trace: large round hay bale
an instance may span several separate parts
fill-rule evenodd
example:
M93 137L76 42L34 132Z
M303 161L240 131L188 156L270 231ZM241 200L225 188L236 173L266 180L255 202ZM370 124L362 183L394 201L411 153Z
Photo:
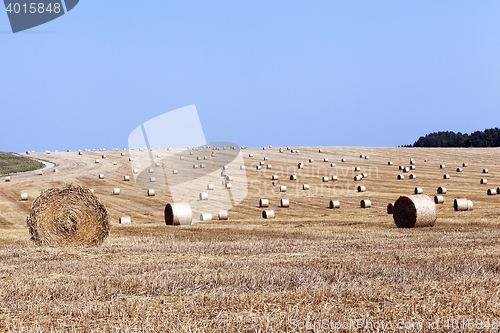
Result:
M437 217L436 212L436 207L434 201L427 195L402 196L395 202L393 212L393 218L398 228L407 228L431 226L434 225Z
M488 189L487 192L488 195L495 195L497 194L497 190L495 189Z
M361 208L370 208L372 204L370 200L361 200L361 204L360 202Z
M204 192L201 192L199 195L199 199L200 201L204 200L208 200L209 196L208 193Z
M444 169L445 167L444 163L443 165L442 163L440 166L440 169Z
M328 158L324 158L324 162L329 162L329 159Z
M444 187L438 187L437 192L439 194L445 194L447 193L447 189Z
M440 204L444 203L444 196L440 195L436 195L438 196L434 196L434 200L435 204Z
M264 210L262 214L262 217L265 219L273 219L275 218L275 214L273 210Z
M37 199L33 202L28 220L28 226L30 230L31 240L37 245L60 246L91 246L101 244L109 234L110 226L108 211L102 202L86 188L76 185L69 184L62 188L54 188L43 191Z
M281 199L280 204L281 207L284 208L289 208L290 204L289 199Z
M472 201L465 198L460 198L462 199L455 199L454 202L454 210L457 211L464 211L473 210L473 205Z
M335 209L340 208L340 201L335 200L331 200L329 206L330 209Z
M147 195L150 196L155 196L155 189L148 189L147 191Z
M279 176L277 175L272 175L272 178L270 179L274 180L278 180L279 178Z
M359 171L362 169L359 167L354 167L354 171Z
M259 202L259 207L264 208L269 206L269 200L267 199L260 199Z
M187 203L170 203L166 205L165 212L165 219L166 225L190 225L192 222L192 211L190 205Z
M456 172L461 172L464 170L462 168L458 168L457 167Z
M357 188L357 192L366 192L366 187L364 186L358 186Z

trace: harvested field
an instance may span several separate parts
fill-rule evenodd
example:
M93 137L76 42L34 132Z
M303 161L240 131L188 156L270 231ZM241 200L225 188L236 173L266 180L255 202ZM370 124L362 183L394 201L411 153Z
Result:
M330 323L355 321L423 324L425 328L410 330L416 332L449 332L454 330L444 327L446 319L496 320L500 323L500 227L500 196L489 196L480 181L483 169L488 168L488 184L495 188L500 186L500 169L497 165L498 149L440 149L332 147L292 147L300 153L279 152L279 148L249 149L243 153L248 185L248 196L228 213L227 221L212 220L185 226L165 226L164 206L172 201L169 189L155 189L155 197L149 197L136 185L128 157L117 151L106 151L107 158L94 163L103 153L34 153L29 156L47 159L58 166L59 172L45 172L41 177L35 173L12 176L12 182L0 182L0 327L6 331L57 331L246 332L294 332L303 324L326 320ZM79 184L92 189L108 209L112 226L109 236L100 247L62 249L36 246L31 243L26 221L32 203L44 189L63 186L67 183ZM386 207L402 195L411 196L416 186L433 195L438 187L446 187L444 204L436 205L437 219L434 227L398 229ZM417 162L416 179L397 180L398 166L407 164L411 157ZM466 198L474 202L474 211L455 212L452 200L456 198ZM456 168L467 162L467 168L445 180L440 165ZM275 212L275 219L262 219L261 197L269 200L269 209ZM211 156L201 149L185 157L187 163L194 164L197 156ZM360 182L353 182L355 165L369 175ZM273 169L256 170L255 166L266 156ZM327 163L308 163L309 159L320 161L325 158L338 164L333 168ZM360 209L361 199L372 201L371 209ZM338 176L338 181L322 183L322 176ZM329 209L330 200L340 200L340 209ZM374 328L362 327L343 331L372 332ZM132 224L119 224L119 217L130 216ZM289 199L290 208L280 208L281 199ZM440 320L438 329L428 330L428 324ZM279 185L272 186L271 175L278 175ZM356 192L360 183L370 190L364 193ZM19 200L21 192L29 194L27 203ZM168 155L168 150L155 150L154 154ZM112 195L113 188L120 188L120 195ZM167 179L173 170L163 169ZM498 332L496 326L482 331ZM309 191L302 190L302 184L309 184ZM359 159L360 154L369 155L370 159ZM124 175L130 175L130 181L123 182ZM280 186L287 186L287 192L280 192ZM303 169L296 168L299 162L305 163ZM288 180L294 173L298 180Z

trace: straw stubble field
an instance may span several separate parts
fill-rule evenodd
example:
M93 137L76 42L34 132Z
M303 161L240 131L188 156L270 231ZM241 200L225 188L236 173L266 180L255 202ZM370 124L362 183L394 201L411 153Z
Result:
M164 205L171 201L170 192L160 190L151 198L132 181L123 183L123 175L132 175L127 156L120 156L120 152L106 151L107 159L95 164L101 153L70 153L32 154L55 162L60 172L14 176L9 183L0 182L0 326L6 331L85 331L254 332L297 331L308 324L325 331L337 323L351 323L338 331L375 331L374 325L383 323L414 325L409 331L448 332L445 320L474 320L474 324L459 321L455 331L481 331L479 326L500 319L499 201L500 196L486 196L487 188L500 186L500 169L497 164L498 149L432 149L319 147L324 151L318 154L318 148L301 147L299 154L279 153L276 148L243 150L250 190L248 197L229 212L229 221L209 221L181 227L165 226L163 216ZM32 202L41 191L70 182L92 188L108 208L112 223L111 235L101 246L79 249L38 247L31 244L25 222ZM402 195L411 195L416 186L433 196L439 186L446 186L445 203L437 206L437 221L433 228L397 229L391 215L386 215L386 206ZM397 181L398 165L410 166L409 158L415 158L417 179ZM474 211L458 212L453 211L453 199L463 197L474 201ZM266 197L277 216L274 220L262 220L258 201ZM255 166L267 155L274 169L256 171ZM355 165L369 175L360 182L353 182ZM330 199L340 200L341 209L328 209ZM118 225L120 216L131 216L132 224ZM362 199L372 200L372 208L362 209L359 205ZM322 183L322 176L338 175L338 180ZM290 199L290 208L279 208L281 198ZM29 202L18 201L21 191L29 194ZM464 161L469 165L460 173L454 172ZM279 181L272 187L271 175L279 175ZM359 184L366 186L367 192L356 193ZM279 185L287 185L287 192L279 193ZM481 329L488 332L498 331L497 326ZM121 188L121 195L112 195L113 188ZM488 185L480 185L480 178L488 178ZM452 175L448 181L441 177L445 172ZM311 185L309 192L301 189L306 183ZM296 169L299 162L304 162L304 169ZM359 159L360 154L369 155L369 159ZM481 173L483 168L489 168L487 176ZM98 180L98 174L105 174L105 180ZM297 180L289 180L291 174L297 174ZM437 329L428 328L438 320Z

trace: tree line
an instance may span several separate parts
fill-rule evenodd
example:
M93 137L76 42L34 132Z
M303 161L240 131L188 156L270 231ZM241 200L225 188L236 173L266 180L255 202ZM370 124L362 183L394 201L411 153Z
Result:
M486 129L483 131L477 131L470 134L455 133L451 131L434 132L421 137L411 145L404 145L404 147L500 147L500 129L496 127L497 128Z

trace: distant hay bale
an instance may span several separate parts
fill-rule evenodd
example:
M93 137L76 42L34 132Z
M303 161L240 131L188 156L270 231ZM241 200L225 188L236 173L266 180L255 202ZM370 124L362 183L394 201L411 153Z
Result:
M395 202L393 212L393 217L397 227L402 228L424 227L429 226L434 226L437 217L436 212L436 207L434 201L427 195L423 195L406 196L402 196Z
M120 217L119 219L119 223L122 224L130 224L131 222L131 218L128 216L124 217Z
M155 167L160 167L163 165L161 163L157 162L156 164L155 162Z
M366 161L368 158L369 160L369 156L365 156Z
M281 207L284 208L289 208L290 204L289 199L281 199L280 204Z
M487 191L487 195L496 195L497 193L497 189L488 189Z
M89 189L90 192L93 193L95 192L94 189Z
M262 159L265 161L269 160L268 159L268 157L266 156Z
M53 168L53 172L56 173L59 171L56 167L54 170Z
M340 208L340 201L334 200L330 200L329 207L331 209L336 209Z
M200 215L200 221L209 221L213 219L212 214L208 213L203 213L201 214Z
M5 182L11 182L11 178L12 177L8 176L5 178Z
M155 190L153 189L148 189L147 191L147 195L150 196L155 196Z
M443 165L442 163L440 166L440 169L444 169L445 167L444 163Z
M405 167L401 165L399 166L399 170L403 170Z
M240 170L245 170L245 166L244 165L240 165Z
M332 163L331 162L330 167L334 167L337 165L334 163Z
M251 157L249 158L253 157L253 154L249 154L248 157Z
M181 225L190 225L192 222L192 211L190 205L187 203L168 203L165 208L165 221L166 225L178 226Z
M184 156L180 156L179 159L181 160L185 160L185 157Z
M103 203L93 194L86 188L76 185L67 185L62 188L54 188L43 191L37 199L33 202L28 220L28 226L30 230L31 239L36 245L59 246L91 246L100 245L108 237L110 229L110 224L108 212Z
M207 190L214 190L214 185L212 184L207 184Z
M318 152L321 153L323 152L322 149L319 149Z
M263 161L261 161L260 160L259 165L263 165L266 163Z
M412 159L410 159L410 165L415 165L415 161Z
M457 172L461 172L464 170L461 168L457 168L456 170Z
M487 184L488 182L488 180L486 179L481 179L480 182L480 184Z
M173 170L172 173L174 174L178 174L178 170Z
M390 166L394 165L393 164L393 162L389 161L388 164Z
M104 177L104 174L99 174L98 178L100 179L104 179L105 175Z
M219 220L228 220L228 211L226 210L220 210L222 211L218 211L218 216Z
M435 204L440 204L444 203L444 196L440 195L436 195L438 196L434 196L434 200Z
M287 191L287 187L285 186L280 186L280 192L286 192Z
M403 170L404 173L408 173L410 170L410 168L408 167L404 167Z
M132 161L135 160L131 157L129 157L129 161Z
M267 199L260 199L259 202L259 207L264 208L269 206L269 200Z
M409 177L409 179L416 179L416 175L414 174L410 174Z
M443 179L450 179L450 175L448 174L444 174L443 177Z
M361 200L361 204L360 202L361 208L370 208L372 204L370 200Z
M328 182L329 180L329 178L325 176L323 177L322 178L322 182Z
M297 180L297 176L295 175L290 175L290 180Z
M267 164L266 169L272 169L272 165L268 165Z
M354 171L357 172L355 171L359 171L362 169L359 167L354 167Z
M118 188L114 188L113 191L113 195L119 195L120 193L120 189Z
M416 166L415 165L411 165L410 168L410 170L416 170Z
M126 155L125 152L121 152L121 156L125 156Z
M21 201L27 201L28 199L28 194L26 193L21 193L21 197L20 195Z
M208 193L204 192L201 192L199 195L199 199L200 201L204 200L208 200Z
M447 189L444 187L438 187L437 192L439 194L445 194L447 193Z
M231 189L232 188L232 184L230 183L226 183L225 185L225 189Z
M309 184L303 184L302 189L305 190L309 190L310 188Z
M278 175L273 175L272 178L272 180L278 180L279 179Z
M313 159L309 159L309 163L313 163L315 161Z
M357 175L354 177L354 181L361 181L363 179L361 175Z
M358 186L357 188L357 192L366 192L366 187L364 186Z
M26 151L26 155L30 155L32 153L30 151Z
M363 158L364 158L364 155L361 155L358 157Z
M108 157L106 155L102 155L102 159L106 159Z
M199 165L193 165L193 167L192 165L193 169L198 169L199 167Z
M418 187L414 189L414 194L422 194L424 193L423 188L418 188Z
M331 181L337 181L338 179L339 178L335 175L332 175L331 177Z
M347 159L343 158L342 157L341 162L346 162L346 160Z
M462 199L455 199L454 202L454 210L457 211L466 211L473 210L473 205L472 201L465 198L460 198Z
M199 156L198 155L197 160L201 160L203 158Z
M401 174L397 176L397 179L400 180L404 180L404 175Z
M126 175L127 176L124 176L123 180L126 181L130 181L130 176Z
M274 210L264 210L262 213L262 218L267 219L274 219Z
M329 162L329 159L328 158L324 158L323 162L324 161L325 162Z
M228 176L230 175L226 176L226 180L229 181L233 181L233 176Z
M463 163L462 166L463 167L467 167L467 163Z
M368 174L366 173L362 173L361 175L363 179L366 178L368 178Z
M38 171L38 173L37 174L41 176L42 174L43 176L43 171Z
M224 165L223 168L223 170L228 170L229 169L228 165Z
M487 174L489 172L488 169L483 169L482 173L483 171L483 174Z
M117 165L117 164L116 160L114 163L113 161L113 165Z
M139 170L137 169L133 169L133 174L138 174L139 172Z
M257 165L256 168L256 170L261 170L262 169L260 165Z
M83 155L83 152L79 151L81 152L78 152L79 155Z
M154 173L154 169L150 168L148 169L148 173Z
M389 203L387 206L387 214L393 214L394 203L393 205L393 203Z

